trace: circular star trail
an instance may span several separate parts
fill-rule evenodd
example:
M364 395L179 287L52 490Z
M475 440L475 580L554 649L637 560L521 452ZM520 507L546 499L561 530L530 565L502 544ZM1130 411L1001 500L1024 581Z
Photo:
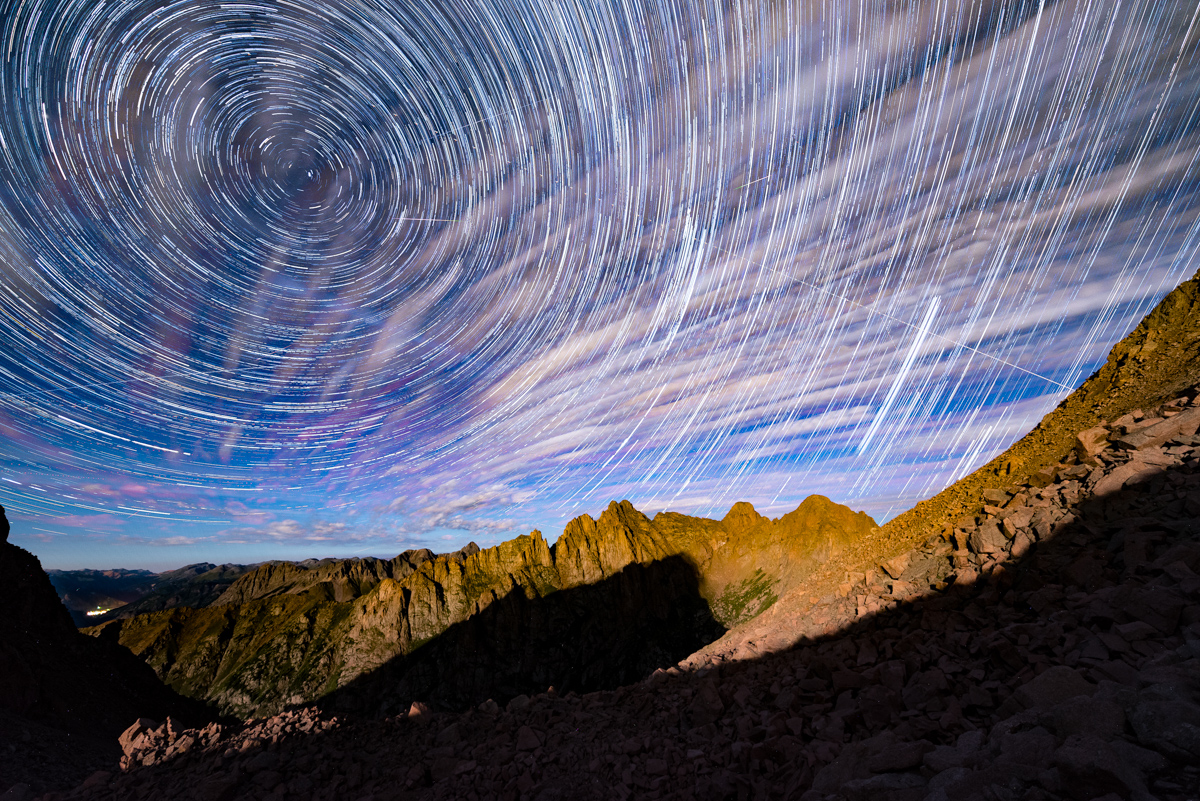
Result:
M7 0L0 14L0 499L52 559L83 542L134 545L332 549L433 536L498 538L515 529L546 528L623 496L640 507L719 515L738 499L778 515L815 491L885 517L930 494L1011 442L1102 361L1107 348L1197 266L1200 22L1195 5L970 1L836 3L521 2L273 2Z

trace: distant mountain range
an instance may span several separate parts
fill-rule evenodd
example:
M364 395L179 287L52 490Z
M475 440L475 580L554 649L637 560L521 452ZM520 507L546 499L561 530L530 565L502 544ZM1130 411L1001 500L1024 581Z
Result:
M146 570L111 569L107 570L47 570L52 584L77 625L85 626L142 613L180 606L206 606L214 602L235 579L252 569L252 566L226 564L198 563L166 572L156 573Z

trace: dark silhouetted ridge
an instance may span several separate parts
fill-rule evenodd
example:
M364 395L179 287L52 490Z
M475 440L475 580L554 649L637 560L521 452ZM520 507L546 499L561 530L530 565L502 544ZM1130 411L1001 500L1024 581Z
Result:
M120 753L116 738L134 719L146 715L161 719L171 714L184 723L200 724L212 717L201 704L181 697L163 685L151 670L124 648L80 634L35 556L6 541L10 526L0 506L0 633L0 788L21 782L38 791L75 784L97 769L113 766Z

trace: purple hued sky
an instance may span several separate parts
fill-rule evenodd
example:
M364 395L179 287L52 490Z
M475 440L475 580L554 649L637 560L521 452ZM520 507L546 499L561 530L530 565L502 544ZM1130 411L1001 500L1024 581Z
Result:
M981 464L1022 434L1086 377L1159 299L1200 267L1200 15L1195 3L922 1L793 3L612 0L290 1L0 0L0 498L13 523L12 539L53 567L171 567L190 562L369 554L490 544L538 527L554 538L568 519L626 497L640 509L720 517L738 499L776 517L817 492L886 520Z

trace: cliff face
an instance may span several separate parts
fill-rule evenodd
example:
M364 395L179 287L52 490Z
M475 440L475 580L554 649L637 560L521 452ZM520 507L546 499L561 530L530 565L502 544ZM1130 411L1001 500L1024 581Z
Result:
M200 705L180 697L163 685L151 670L125 649L81 635L35 556L7 541L9 524L0 506L0 646L0 740L6 749L0 763L0 787L22 781L43 789L75 783L92 771L112 763L120 753L115 739L131 720L141 716L181 716L193 723L202 723L209 715Z
M875 527L869 517L815 496L778 521L759 516L749 504L737 504L721 522L665 513L650 519L626 501L612 503L596 520L586 514L570 522L553 547L536 531L485 550L470 546L455 554L434 557L426 551L405 553L393 560L330 560L315 564L271 563L240 577L210 608L178 608L113 622L86 631L116 641L145 659L168 684L188 696L213 701L224 711L245 716L269 715L288 705L317 699L404 655L515 594L529 600L611 579L628 567L676 559L696 576L698 593L722 626L736 625L769 607L780 593L798 584L814 567ZM516 619L512 614L496 616L499 621Z
M0 609L4 610L0 622L0 707L21 715L35 714L39 707L53 707L54 693L48 692L45 669L60 667L54 664L57 650L67 650L76 644L77 632L68 612L59 600L36 558L31 554L5 541L0 546L0 573L5 579L0 585ZM7 534L8 524L6 519L2 528Z
M507 593L423 645L368 671L323 698L320 705L333 711L391 715L405 713L415 701L461 710L492 700L503 704L516 696L536 694L553 685L560 692L585 692L633 683L661 667L673 665L724 632L698 591L695 572L681 556L645 563L633 563L603 579L540 596L523 588Z

